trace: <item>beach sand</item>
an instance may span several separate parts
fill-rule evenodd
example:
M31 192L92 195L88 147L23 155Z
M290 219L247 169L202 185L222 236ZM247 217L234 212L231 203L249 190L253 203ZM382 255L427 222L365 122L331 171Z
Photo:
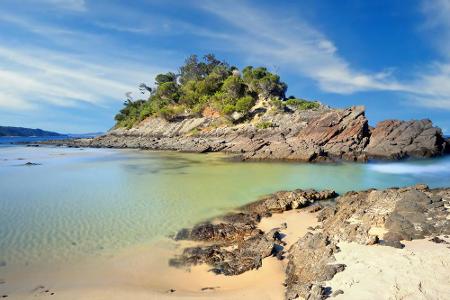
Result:
M117 253L106 255L78 263L54 266L33 266L8 268L0 269L0 278L6 282L0 285L0 295L8 295L8 299L61 299L67 300L84 299L95 300L106 299L110 300L119 299L238 299L284 299L284 273L286 261L280 261L274 257L270 257L263 260L263 265L260 269L247 272L238 276L216 275L208 271L208 265L192 267L189 271L168 266L168 260L182 250L174 241L166 240L156 244L139 246ZM263 219L259 226L264 230L280 227L282 223L287 223L287 228L283 232L286 236L287 247L307 232L307 227L317 225L316 215L303 211L291 211L281 214L277 214L270 218Z
M250 271L238 276L216 275L208 271L208 265L192 267L190 271L169 267L168 260L183 249L180 244L168 239L155 244L143 245L125 250L119 253L111 253L81 262L48 266L0 267L0 297L7 294L9 299L62 299L66 300L85 299L93 300L154 299L284 299L284 272L287 261L270 257L263 260L263 265L260 269ZM338 274L325 285L332 287L332 291L342 289L345 293L336 297L340 299L450 299L450 245L431 242L427 240L405 241L406 247L402 249L375 245L367 246L350 243L339 243L341 251L336 254L337 262L347 264L345 271ZM287 228L282 231L286 236L287 248L308 231L308 227L317 225L316 214L309 213L304 210L276 214L272 217L263 219L259 227L264 230L269 230L287 223Z
M376 245L366 246L353 243L340 243L341 252L335 255L338 263L343 263L347 265L345 271L335 275L331 281L327 282L327 286L331 286L333 290L340 289L345 293L336 297L340 299L450 299L450 244L437 244L426 239L422 240L404 241L405 248L401 249Z

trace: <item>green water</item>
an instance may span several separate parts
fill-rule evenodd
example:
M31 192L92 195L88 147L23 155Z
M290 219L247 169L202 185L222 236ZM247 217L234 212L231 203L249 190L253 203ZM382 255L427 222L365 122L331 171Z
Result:
M36 148L16 146L2 146L0 150L0 260L8 263L21 262L51 262L95 255L107 251L148 242L172 234L177 230L254 200L261 195L283 189L305 188L334 189L339 192L372 188L408 185L423 182L433 186L448 186L450 182L450 159L446 158L416 162L372 164L317 164L240 162L230 161L220 154L194 154L166 153L126 150L88 149L71 149L47 147ZM35 166L21 166L28 161L43 164Z

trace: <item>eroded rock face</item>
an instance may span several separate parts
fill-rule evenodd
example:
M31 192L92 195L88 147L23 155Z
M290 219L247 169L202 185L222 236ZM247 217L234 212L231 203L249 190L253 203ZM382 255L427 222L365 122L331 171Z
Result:
M411 187L380 190L373 189L359 192L350 192L338 197L334 191L297 190L277 192L240 208L236 212L228 214L215 220L195 226L191 229L183 229L177 234L176 239L188 239L202 242L201 245L187 248L177 257L169 261L173 266L186 267L203 263L208 264L213 272L226 275L236 275L261 267L264 258L274 255L288 260L286 271L286 298L325 299L335 292L323 284L332 278L336 273L345 270L345 265L335 263L334 254L339 251L338 243L343 241L369 245L377 244L402 248L401 241L426 238L439 242L438 235L450 235L450 189L430 189L425 185L417 185ZM311 211L321 210L318 216L321 225L310 228L310 232L293 244L287 252L278 227L265 233L256 227L262 218L289 210L311 206ZM335 198L334 204L321 205L316 202Z
M257 115L251 120L239 124L227 126L217 124L218 116L185 119L173 121L156 118L148 118L136 127L129 129L115 129L102 136L92 139L84 139L65 141L54 141L54 143L72 146L118 148L135 148L161 150L171 150L202 153L220 151L235 154L245 160L293 160L306 162L343 160L358 161L365 161L370 158L397 159L409 157L426 157L440 155L450 149L439 128L433 127L430 120L412 121L383 121L373 130L369 129L364 107L357 106L344 109L331 109L323 106L318 110L310 110ZM257 127L260 122L270 123L271 127L263 129Z
M438 128L433 126L431 120L425 119L418 121L407 121L389 120L378 123L375 129L371 133L370 141L365 151L368 156L375 158L400 159L408 157L429 157L441 155L445 153L448 146L443 136L442 131Z
M367 245L378 244L402 248L401 241L450 234L450 189L430 189L424 185L418 185L413 187L388 189L384 190L370 190L358 192L350 192L337 198L335 206L327 206L319 214L319 220L322 224L321 228L304 236L289 249L288 264L286 272L286 299L294 299L300 296L306 299L323 299L328 297L330 292L324 285L324 281L330 280L337 272L344 270L344 265L333 264L335 252L339 251L337 244L341 241L354 242Z
M171 260L170 264L174 266L183 267L205 263L211 266L212 272L228 275L235 275L261 267L263 258L273 255L281 258L284 251L284 243L277 227L268 232L263 232L256 227L262 217L269 216L273 213L281 213L288 210L304 207L321 200L331 199L337 195L334 191L296 190L278 192L267 196L257 201L241 207L237 212L225 215L212 222L208 222L196 225L191 229L183 229L175 235L175 240L191 240L203 242L208 244L186 248L181 255Z
M339 250L335 243L325 234L319 232L317 233L308 233L294 244L289 250L289 254L288 258L289 262L286 271L286 299L295 299L299 297L306 299L325 299L327 295L326 289L319 283L324 281L331 280L336 273L344 270L346 265L338 264L333 264L334 260L333 254Z
M371 190L360 192L350 192L336 199L336 208L326 207L319 215L319 219L323 224L324 231L335 241L344 241L357 242L361 244L372 244L376 235L380 241L397 242L404 240L421 239L431 235L450 234L450 219L448 219L450 206L450 189L430 189L424 185L416 185L418 186L397 189L397 188L382 190Z

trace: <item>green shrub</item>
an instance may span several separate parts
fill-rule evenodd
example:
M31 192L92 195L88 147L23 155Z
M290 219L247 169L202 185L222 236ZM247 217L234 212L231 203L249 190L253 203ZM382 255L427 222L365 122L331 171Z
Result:
M275 108L279 110L283 110L285 106L286 102L285 104L286 101L283 101L278 98L272 98L270 101L270 102Z
M253 106L255 102L253 97L249 96L245 96L237 100L235 107L237 111L245 114L249 112L249 111Z
M279 76L262 67L247 66L240 72L236 67L230 66L225 62L217 59L211 53L202 58L192 55L186 59L184 65L180 67L179 72L170 72L157 75L155 79L155 87L150 87L143 83L139 86L142 93L150 93L147 100L132 101L129 96L123 107L115 117L117 127L131 127L148 117L155 116L160 116L170 120L186 111L199 117L205 107L209 106L225 115L229 115L236 111L244 114L248 113L258 98L269 99L275 108L281 111L287 105L294 106L298 109L313 109L319 107L319 103L298 99L292 96L286 100L285 95L287 88L286 83L282 82Z
M233 112L237 110L236 109L234 105L230 104L226 104L223 108L222 111L224 114L229 115L233 113Z
M301 110L315 109L321 106L320 105L318 102L308 101L307 100L294 98L291 98L285 101L286 105L293 106L298 109Z
M272 122L268 121L263 121L259 123L255 126L260 129L265 129L273 127L273 126Z

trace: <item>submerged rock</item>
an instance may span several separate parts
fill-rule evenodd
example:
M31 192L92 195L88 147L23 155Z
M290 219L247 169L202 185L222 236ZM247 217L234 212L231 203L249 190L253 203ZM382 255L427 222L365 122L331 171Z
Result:
M33 166L42 165L39 163L28 162L24 164L22 165L24 166Z

